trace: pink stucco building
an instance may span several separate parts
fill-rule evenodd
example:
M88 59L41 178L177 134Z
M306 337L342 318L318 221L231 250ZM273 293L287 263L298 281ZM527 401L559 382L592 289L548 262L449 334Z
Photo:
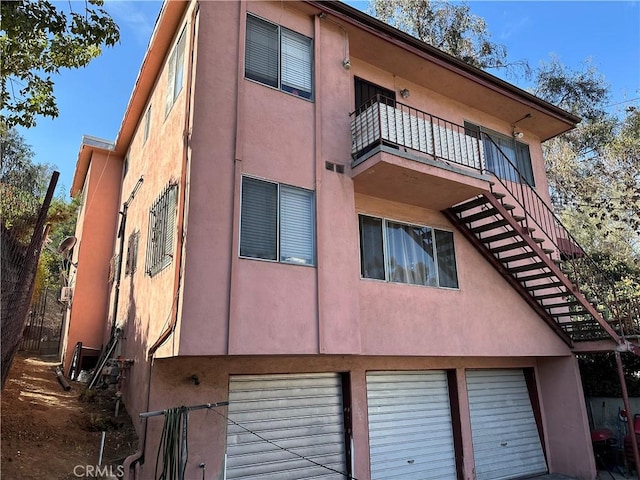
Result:
M78 263L64 358L68 369L76 342L98 349L117 337L111 356L132 360L121 380L123 401L139 432L141 451L125 461L128 478L153 478L163 417L139 418L140 413L223 401L227 406L190 411L185 478L236 479L508 479L548 472L594 480L596 472L575 352L613 349L626 344L620 324L608 324L560 267L579 275L586 255L552 215L540 143L575 127L580 119L489 74L475 69L340 2L165 2L115 143L83 142L71 194L85 193L73 261Z

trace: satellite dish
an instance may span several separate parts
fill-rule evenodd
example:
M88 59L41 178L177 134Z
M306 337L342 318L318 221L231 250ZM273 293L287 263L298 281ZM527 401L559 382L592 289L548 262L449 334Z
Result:
M75 245L78 239L74 236L69 236L61 242L58 248L58 252L62 254L65 254L69 252Z

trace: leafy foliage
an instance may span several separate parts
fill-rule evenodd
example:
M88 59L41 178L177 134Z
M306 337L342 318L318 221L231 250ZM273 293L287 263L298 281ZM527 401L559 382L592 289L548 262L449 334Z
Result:
M2 161L0 165L0 207L2 226L9 230L16 241L25 246L29 243L40 207L48 186L54 167L47 164L37 164L33 162L34 153L14 128L9 128L0 121L0 142L2 154ZM63 197L53 198L48 212L47 221L51 226L48 242L56 248L65 237L74 234L78 201L67 202ZM40 259L39 272L37 278L37 289L43 285L57 286L59 278L60 255L44 248Z
M600 74L588 64L584 72L573 72L554 61L541 67L537 77L537 85L534 93L582 117L583 121L575 130L547 142L543 146L547 167L547 173L554 202L563 219L588 251L612 254L632 262L638 262L640 255L640 112L630 108L621 120L606 112L606 104L609 98L609 88Z
M51 74L58 74L61 68L77 68L86 66L94 58L100 55L103 46L114 46L119 40L119 28L102 7L103 0L86 0L81 12L65 12L48 0L1 1L2 28L0 38L0 51L2 55L1 86L0 94L5 120L9 127L18 125L28 128L36 125L36 116L42 115L54 118L59 114L54 94L54 83L51 78ZM69 2L70 10L73 2Z
M584 392L586 397L622 397L621 388L614 352L598 354L579 355L578 359L582 380ZM622 358L623 368L629 396L632 397L640 397L640 376L637 375L640 370L640 357L629 354L623 354Z
M528 63L524 61L508 63L506 46L492 42L484 18L471 14L469 5L464 2L455 4L436 0L372 0L370 6L371 13L381 20L469 64L481 69L500 68L512 69L519 66L527 76L529 73Z
M9 128L4 123L0 121L0 144L2 160L0 166L0 209L3 226L11 230L15 239L23 243L28 243L31 235L40 203L46 192L49 178L53 170L50 165L33 163L33 153L30 147L24 143L24 139L15 129Z

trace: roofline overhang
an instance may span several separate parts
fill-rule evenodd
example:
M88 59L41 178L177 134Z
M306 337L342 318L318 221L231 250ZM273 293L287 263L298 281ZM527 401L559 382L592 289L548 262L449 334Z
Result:
M493 75L478 68L472 66L402 31L340 1L334 0L321 1L315 0L305 0L306 3L325 13L333 15L341 20L390 42L439 66L468 79L509 98L556 119L566 125L565 129L559 131L553 135L540 140L544 141L573 129L580 122L581 118Z
M113 153L115 149L115 143L111 141L88 135L83 135L81 143L73 179L69 194L73 198L82 190L86 177L93 152L97 151L109 154Z
M147 103L168 51L172 45L174 38L190 0L165 0L160 11L146 52L132 91L115 143L115 152L123 157L126 153L143 111Z
M176 30L189 2L184 0L166 0L163 4L157 18L151 38L131 94L115 141L113 142L84 134L81 144L70 192L72 198L82 189L88 170L92 152L96 150L105 151L122 157L126 155L131 140L154 85L168 49L171 47Z

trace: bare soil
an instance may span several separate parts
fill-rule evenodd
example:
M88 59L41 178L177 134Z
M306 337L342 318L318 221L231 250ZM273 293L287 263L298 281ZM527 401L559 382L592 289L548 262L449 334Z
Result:
M65 391L57 380L54 370L58 362L50 359L18 354L14 360L1 397L1 450L0 477L4 479L65 480L95 477L86 466L97 466L102 432L106 431L102 466L112 465L111 472L118 473L117 467L127 456L135 452L137 447L137 438L130 419L120 404L119 415L115 417L116 396L114 387L85 391L86 384L70 381L71 391Z

